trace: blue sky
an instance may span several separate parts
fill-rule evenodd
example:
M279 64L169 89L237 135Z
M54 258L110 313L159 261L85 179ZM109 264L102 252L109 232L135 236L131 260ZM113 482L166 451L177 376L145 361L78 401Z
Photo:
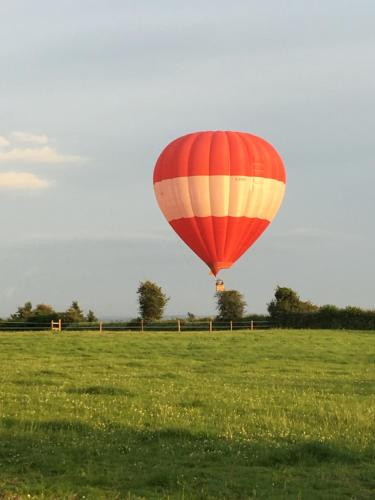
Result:
M303 298L318 303L350 304L373 308L375 294L374 169L375 37L375 5L373 1L249 1L223 2L67 1L2 1L0 5L0 216L0 316L5 317L27 300L50 303L58 309L66 309L74 298L103 316L133 316L137 314L136 289L140 280L157 281L171 298L166 314L214 313L214 285L206 267L171 231L159 210L152 191L152 171L159 152L174 138L195 130L242 130L262 136L277 148L284 160L288 180L286 197L277 219L251 250L231 269L221 273L227 285L244 293L250 312L264 312L277 284L294 287Z

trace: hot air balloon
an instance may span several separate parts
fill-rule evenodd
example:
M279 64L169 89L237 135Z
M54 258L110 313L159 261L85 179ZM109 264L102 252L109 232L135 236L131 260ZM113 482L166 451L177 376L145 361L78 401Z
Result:
M153 178L155 194L160 208L168 222L185 243L206 263L215 277L221 269L229 268L259 237L269 225L280 207L285 191L285 171L282 160L276 150L265 140L249 133L229 131L204 131L189 134L172 141L161 153L156 163Z

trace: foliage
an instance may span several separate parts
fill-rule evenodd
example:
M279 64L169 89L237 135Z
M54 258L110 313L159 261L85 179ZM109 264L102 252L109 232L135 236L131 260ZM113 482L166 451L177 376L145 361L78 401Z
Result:
M28 321L35 322L49 322L52 320L57 320L59 316L59 315L54 309L51 305L45 304L38 304L32 311L32 312L28 320Z
M47 322L58 319L59 314L53 308L53 307L47 304L37 304L34 309L31 302L26 302L23 306L19 306L16 313L12 314L10 318L11 321L34 322L32 323L41 322Z
M142 319L146 321L151 321L160 320L163 315L165 307L169 299L164 293L160 287L154 283L150 281L141 282L137 290L139 307L139 312Z
M270 314L273 325L283 328L346 328L356 330L375 330L375 310L365 310L358 307L348 306L343 309L331 304L324 305L320 307L316 306L310 302L305 302L301 301L297 293L290 288L277 286L275 293L275 298L268 305L268 310Z
M4 499L121 498L132 500L144 498L229 499L256 498L373 499L375 438L373 425L375 414L373 361L375 337L372 333L275 331L265 333L254 332L181 334L89 333L38 334L1 333L0 338L1 391L2 413L0 421L1 495Z
M32 314L32 303L28 301L23 306L19 306L16 313L12 314L10 318L11 320L18 321L25 321L29 320L29 319Z
M275 321L276 325L283 328L311 328L336 329L340 328L344 329L361 330L375 330L375 310L365 310L355 307L349 306L345 308L339 308L335 306L326 305L319 308L317 311L309 313L290 313L280 314Z
M69 323L77 323L82 322L86 320L83 312L79 305L78 301L73 301L69 309L62 314L62 320Z
M290 288L277 286L275 293L275 297L268 305L268 312L272 318L277 318L280 314L291 313L312 312L318 310L318 307L314 305L308 301L301 301L299 295L295 291Z
M224 321L237 320L243 317L246 305L246 303L241 293L236 290L228 290L216 293L217 305L218 314L217 319Z
M92 322L97 322L98 320L94 312L90 309L88 312L86 319L86 321L91 323Z
M57 312L51 305L45 304L37 304L34 309L31 302L26 302L23 306L19 306L16 313L12 314L9 321L41 323L47 323L53 320L62 319L63 322L72 323L93 322L98 321L93 311L90 310L86 318L77 301L73 301L69 309L64 312Z
M340 308L330 304L319 307L309 302L301 301L298 294L292 289L278 286L275 292L275 297L267 307L274 325L283 328L322 328L333 329L338 328L371 330L375 330L375 310L364 310L360 308L351 306L344 308Z

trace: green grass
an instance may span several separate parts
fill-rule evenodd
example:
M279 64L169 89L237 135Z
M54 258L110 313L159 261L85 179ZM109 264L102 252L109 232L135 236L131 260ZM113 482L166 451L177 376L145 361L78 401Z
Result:
M370 332L320 331L275 331L262 332L210 333L61 333L0 333L0 498L132 499L151 498L212 499L226 498L307 499L375 499L375 400L375 334Z

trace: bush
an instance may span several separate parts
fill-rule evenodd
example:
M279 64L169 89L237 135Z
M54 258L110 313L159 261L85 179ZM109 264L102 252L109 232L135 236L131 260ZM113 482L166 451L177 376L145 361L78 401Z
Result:
M276 326L286 328L305 328L328 329L342 329L365 330L375 330L375 310L365 310L355 307L347 307L342 309L329 305L321 306L318 311L309 313L290 313L279 314L276 318L272 318Z

